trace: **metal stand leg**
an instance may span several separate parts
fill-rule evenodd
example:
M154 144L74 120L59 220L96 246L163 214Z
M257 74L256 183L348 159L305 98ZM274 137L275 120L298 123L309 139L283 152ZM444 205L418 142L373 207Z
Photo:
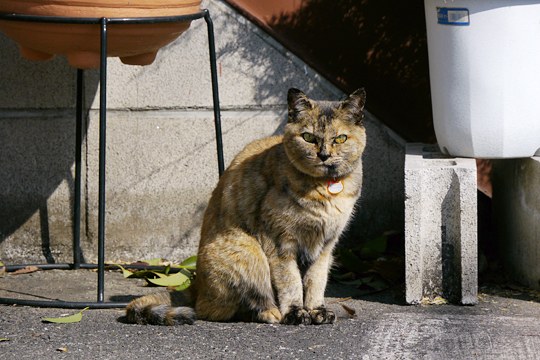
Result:
M204 10L204 11L204 18L207 24L208 37L210 62L212 86L214 115L216 138L218 169L220 177L223 174L224 170L223 143L222 138L221 123L219 98L216 58L215 46L214 28L208 9Z
M189 21L204 18L207 24L214 113L218 168L220 177L224 171L224 165L217 70L213 24L207 9L198 13L180 16L160 18L110 19L106 18L96 19L78 19L28 16L16 14L0 14L0 18L4 20L18 20L59 23L88 23L100 25L101 52L100 59L99 160L98 227L98 264L91 264L81 263L82 254L80 243L82 147L84 112L84 75L83 70L77 70L76 128L75 182L74 207L73 220L74 224L73 235L73 264L26 264L6 266L7 271L13 271L29 266L36 266L42 270L57 269L61 270L80 269L97 269L98 273L97 286L97 302L73 302L58 300L33 300L6 298L0 298L0 304L10 304L43 307L69 308L76 309L88 307L97 309L112 308L124 308L128 303L104 301L105 243L105 230L106 148L106 120L107 104L106 99L107 83L107 43L108 39L107 26L112 23L116 24L129 23L146 23L180 21ZM155 269L159 267L134 266L131 267L140 269L149 268Z
M104 279L105 235L105 195L106 161L106 109L107 105L106 100L107 61L107 28L108 20L105 18L101 18L101 51L100 74L100 116L99 149L99 187L98 220L98 279L97 302L104 302Z
M83 102L84 96L84 74L83 70L79 69L77 71L77 87L76 110L76 137L75 176L74 213L73 222L74 226L73 235L73 269L80 269L81 259L80 234L81 212L81 178L82 156L82 134L84 110L84 106Z

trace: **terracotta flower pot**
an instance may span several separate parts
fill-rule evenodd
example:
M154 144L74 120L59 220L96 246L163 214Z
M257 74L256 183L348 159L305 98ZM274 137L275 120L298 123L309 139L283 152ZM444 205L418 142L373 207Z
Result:
M29 60L47 60L58 54L66 56L71 66L83 69L100 67L100 26L91 24L64 24L10 21L0 21L0 29L7 35L19 43L21 55ZM173 16L197 13L200 9L201 0L0 0L0 12L31 15L88 18L116 18L139 17ZM147 65L153 62L159 49L173 41L190 26L190 21L177 23L145 24L108 24L108 57L119 57L123 63L133 65Z

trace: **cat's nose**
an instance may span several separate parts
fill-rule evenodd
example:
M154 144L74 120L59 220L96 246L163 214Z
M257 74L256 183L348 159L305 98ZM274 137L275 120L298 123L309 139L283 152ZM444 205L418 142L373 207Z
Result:
M318 153L317 154L317 155L323 162L327 160L330 156L327 152L320 152Z

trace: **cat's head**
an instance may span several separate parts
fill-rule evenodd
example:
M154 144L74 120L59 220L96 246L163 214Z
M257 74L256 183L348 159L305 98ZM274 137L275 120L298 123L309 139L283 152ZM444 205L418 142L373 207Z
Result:
M366 135L363 123L366 94L364 89L359 89L342 101L333 102L325 101L316 101L309 98L300 90L292 88L288 90L288 122L285 128L284 144L288 158L299 171L316 178L338 178L348 175L357 167L366 144Z

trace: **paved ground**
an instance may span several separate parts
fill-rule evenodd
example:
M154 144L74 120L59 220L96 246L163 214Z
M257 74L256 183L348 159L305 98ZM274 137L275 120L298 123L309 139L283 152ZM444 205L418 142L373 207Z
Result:
M0 342L0 359L194 359L470 359L540 359L540 300L535 294L516 287L483 287L478 306L468 307L448 305L434 306L406 306L401 303L402 294L396 291L346 300L355 290L334 285L329 288L329 306L340 313L338 321L335 325L313 326L278 326L249 323L214 323L199 321L193 326L165 327L131 325L122 323L122 310L87 310L80 323L58 324L43 323L40 318L78 312L77 310L49 309L0 305L0 339L8 339ZM27 294L38 294L42 297L69 300L95 300L94 280L97 274L86 270L64 272L45 271L19 276L8 275L0 278L0 296L18 297ZM156 289L144 288L140 280L126 280L118 273L106 273L106 292L108 298L123 299ZM356 319L350 316L342 304L356 310Z

